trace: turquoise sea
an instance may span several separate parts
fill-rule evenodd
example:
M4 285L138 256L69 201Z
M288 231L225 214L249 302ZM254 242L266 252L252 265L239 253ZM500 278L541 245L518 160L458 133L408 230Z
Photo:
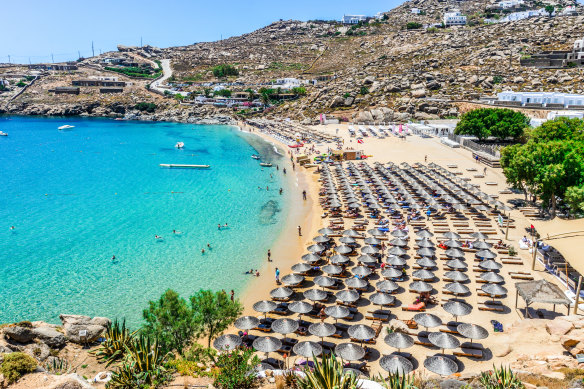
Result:
M67 313L126 318L134 327L140 323L142 311L150 300L158 298L168 287L187 297L200 288L241 292L251 276L243 274L246 270L259 268L265 260L264 254L280 233L288 208L287 183L275 168L262 168L250 155L258 152L264 160L282 164L284 158L276 153L272 145L233 127L163 123L114 121L105 119L0 117L0 129L10 135L0 138L0 323L24 320L42 320L59 323L58 314ZM172 169L160 168L159 163L210 164L210 170ZM76 127L69 131L58 131L58 127L67 124ZM186 143L183 151L173 147L178 140ZM218 230L219 224L228 223L229 228ZM284 186L284 195L277 193ZM175 229L183 234L172 234Z

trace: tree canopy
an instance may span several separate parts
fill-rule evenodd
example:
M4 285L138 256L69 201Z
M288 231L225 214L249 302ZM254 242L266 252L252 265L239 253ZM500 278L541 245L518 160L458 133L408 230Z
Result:
M212 339L220 334L227 329L230 324L234 322L244 309L238 301L231 301L230 297L224 292L213 292L209 290L201 290L190 298L194 318L198 325L198 330L197 335L208 337L208 347L210 347Z
M491 108L480 108L468 112L462 115L459 122L456 127L455 132L456 135L466 135L475 136L480 141L490 137L494 137L500 140L505 140L511 138L516 140L523 136L525 130L529 125L529 118L520 112L509 109Z
M545 123L531 132L529 141L523 145L514 145L503 148L501 152L501 164L508 182L516 188L539 196L542 200L545 207L551 208L551 216L555 218L556 208L556 197L565 198L574 210L582 209L582 197L584 193L584 140L582 136L584 125L584 120L560 118Z
M213 338L221 334L241 313L243 308L238 300L232 301L224 291L218 292L213 292L209 290L200 290L192 296L188 301L180 297L178 293L169 289L156 301L150 301L148 309L143 310L144 324L141 331L145 335L158 340L161 349L165 352L177 351L180 355L195 340L202 337L207 337L209 347Z
M158 301L149 301L149 308L143 311L143 317L146 323L142 326L142 331L145 335L158 339L160 346L164 353L176 350L179 354L192 341L198 328L191 308L184 299L180 297L178 293L169 289L162 295Z

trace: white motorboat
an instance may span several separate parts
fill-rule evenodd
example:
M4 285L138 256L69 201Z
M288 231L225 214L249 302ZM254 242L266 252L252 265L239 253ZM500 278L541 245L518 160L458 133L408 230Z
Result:
M257 160L260 160L260 156L256 154L254 154L250 157Z
M265 167L271 167L274 166L270 163L260 163L260 166Z
M58 130L68 130L74 128L75 126L68 125L64 125L59 127L58 126Z
M178 141L175 145L175 148L180 149L184 148L184 143L179 141L179 143Z
M2 131L0 131L0 136L8 136L8 134Z

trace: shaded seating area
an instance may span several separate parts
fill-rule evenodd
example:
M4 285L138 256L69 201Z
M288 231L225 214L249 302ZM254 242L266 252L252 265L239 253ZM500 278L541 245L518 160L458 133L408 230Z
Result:
M516 288L516 302L515 306L517 309L519 296L525 301L525 313L526 317L531 317L529 313L529 306L534 303L553 304L553 311L555 312L556 305L562 305L566 306L568 315L570 310L571 301L565 296L563 292L558 286L551 283L546 280L536 280L538 281L520 282L515 284Z

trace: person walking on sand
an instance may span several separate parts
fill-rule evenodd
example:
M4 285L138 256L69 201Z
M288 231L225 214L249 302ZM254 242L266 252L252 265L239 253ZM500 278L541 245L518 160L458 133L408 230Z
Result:
M268 262L272 262L271 257L271 251L272 250L268 249L267 254Z
M487 171L487 167L484 167L483 171L483 175L487 176L486 175Z
M287 169L283 168L283 174L286 175L286 170Z
M301 236L302 236L301 227L299 224L297 228L298 230L298 235Z
M306 190L303 190L302 194L303 196L303 200L307 200L307 194Z
M275 272L275 276L276 282L279 286L280 284L280 271L278 267L276 267Z
M234 290L231 290L230 295L231 301L234 302Z

